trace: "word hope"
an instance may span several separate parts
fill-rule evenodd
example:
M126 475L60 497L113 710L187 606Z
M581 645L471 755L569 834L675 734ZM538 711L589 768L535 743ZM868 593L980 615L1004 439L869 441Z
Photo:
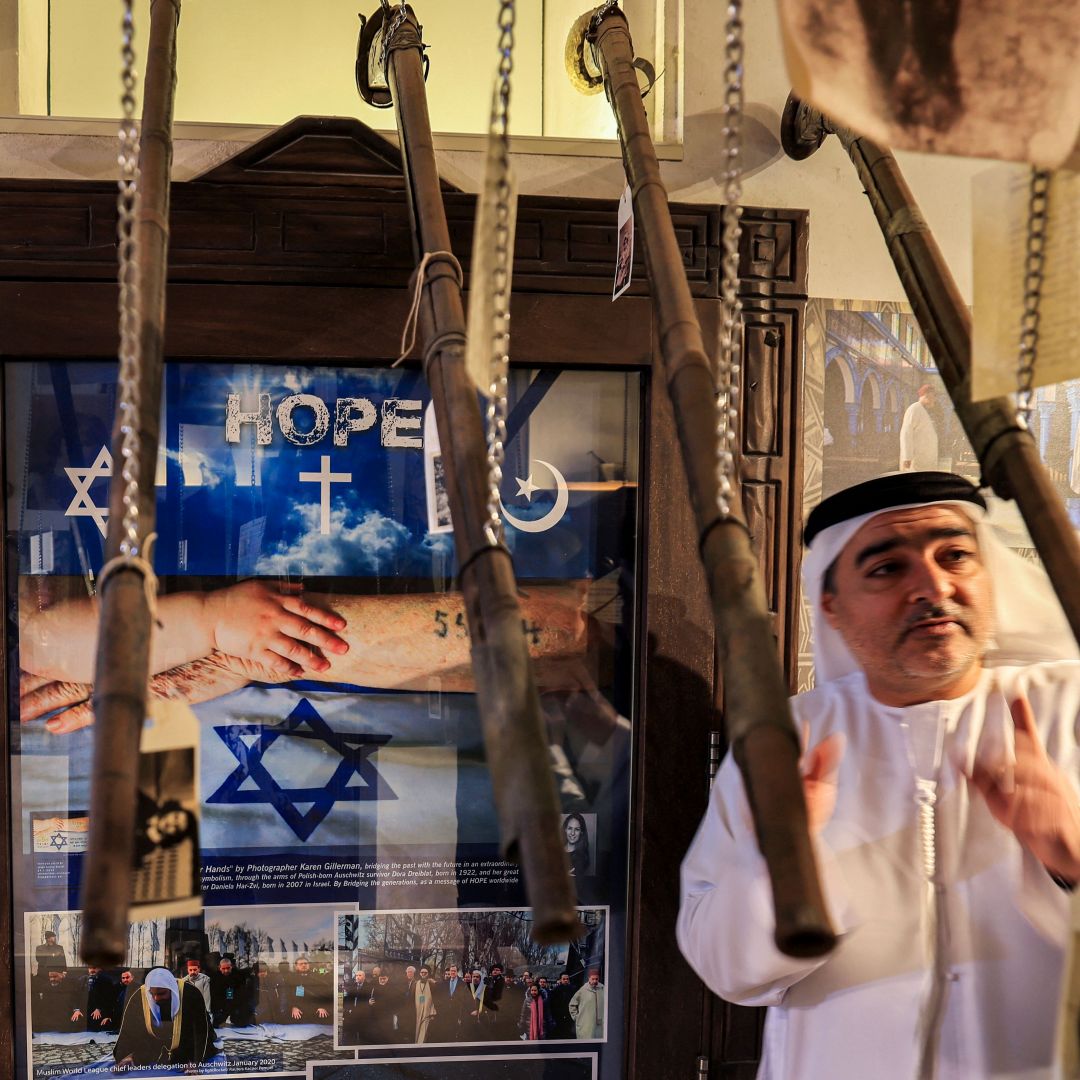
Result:
M258 408L254 411L242 411L239 394L228 394L225 433L226 443L240 443L241 424L255 424L257 445L268 445L272 442L274 416L283 436L296 446L311 446L323 440L331 430L331 413L325 401L314 394L296 394L285 397L273 411L269 393L258 394ZM422 404L421 400L388 398L381 403L380 444L387 448L423 448L423 440L420 434ZM346 447L351 434L367 431L375 425L377 417L375 406L367 397L344 397L335 399L333 418L333 446ZM310 426L298 427L295 417L297 410L311 418Z

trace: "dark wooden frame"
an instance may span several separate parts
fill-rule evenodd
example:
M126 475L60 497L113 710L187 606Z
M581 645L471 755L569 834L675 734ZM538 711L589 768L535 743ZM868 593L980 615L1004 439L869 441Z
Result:
M513 360L520 366L621 367L646 371L639 641L640 673L634 747L634 794L629 881L625 1074L638 1077L696 1076L699 1054L713 1064L712 1076L750 1077L758 1046L758 1015L715 1002L680 958L674 938L679 862L706 804L708 732L720 728L723 682L716 668L710 612L667 392L653 369L654 324L639 252L630 291L613 306L610 299L616 236L616 200L524 197L519 205L513 296ZM194 181L173 186L166 354L170 360L355 363L396 357L413 260L398 153L392 146L357 121L300 118ZM804 211L746 209L741 262L747 330L743 385L744 503L761 557L769 600L790 681L796 676L802 474L801 352L807 273L807 216ZM0 184L0 354L6 359L108 359L116 354L115 187L102 183L3 180ZM677 238L707 340L716 340L721 215L714 205L672 205ZM9 859L2 859L0 874L0 1075L14 1075L13 936ZM467 271L475 198L443 183L453 248ZM8 766L0 774L0 832L10 845L10 789ZM11 701L0 734L7 766Z

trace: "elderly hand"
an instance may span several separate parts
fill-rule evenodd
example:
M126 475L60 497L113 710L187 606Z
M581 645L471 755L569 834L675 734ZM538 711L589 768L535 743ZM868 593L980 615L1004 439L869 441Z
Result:
M1022 845L1030 851L1051 874L1073 883L1080 881L1080 797L1064 773L1048 757L1037 730L1030 705L1025 698L1019 698L1010 705L1015 731L1015 762L1011 785L1004 773L992 771L977 762L968 778L980 791L995 819L1013 832Z
M45 679L27 678L26 673L21 673L20 719L23 724L39 718L47 713L54 712L89 700L93 688L88 684L72 682L52 681Z
M300 677L306 669L325 672L331 665L324 653L344 654L350 646L335 632L343 630L347 622L340 616L307 603L296 591L279 591L260 581L252 580L207 594L205 598L206 614L210 624L214 648L224 653L260 664L276 672L295 678Z
M225 695L254 681L271 684L285 682L291 675L257 661L214 652L207 656L156 675L150 680L148 697L195 704ZM64 735L94 724L93 706L90 696L93 689L90 685L53 682L35 688L21 698L21 719L24 723L38 718L47 711L54 711L44 726L53 735Z

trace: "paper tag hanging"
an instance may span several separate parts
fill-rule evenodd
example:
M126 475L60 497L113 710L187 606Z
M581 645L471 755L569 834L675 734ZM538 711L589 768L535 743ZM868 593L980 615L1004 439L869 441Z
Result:
M978 175L973 182L974 284L972 370L972 396L975 401L1008 394L1016 391L1019 340L1024 301L1024 275L1030 169L1003 165ZM1080 377L1080 362L1075 345L1075 314L1080 305L1080 175L1060 170L1051 177L1049 208L1034 385L1041 386Z
M492 135L488 140L483 189L478 198L470 269L467 326L466 369L479 390L486 396L489 388L495 314L496 229L499 185L504 173L499 139ZM512 286L514 241L516 229L517 181L511 166L507 164L505 174L507 184L508 226L507 247L508 252L506 289L508 297Z
M201 913L199 820L201 803L199 791L199 722L187 702L152 700L148 704L149 717L144 726L140 741L137 816L130 916L132 921L193 915Z
M453 531L443 460L436 422L433 402L429 402L425 410L423 434L424 448L424 467L428 530L431 534L448 533Z
M632 193L628 184L620 198L617 221L617 240L615 273L612 297L613 301L623 294L631 283L634 245L634 219Z

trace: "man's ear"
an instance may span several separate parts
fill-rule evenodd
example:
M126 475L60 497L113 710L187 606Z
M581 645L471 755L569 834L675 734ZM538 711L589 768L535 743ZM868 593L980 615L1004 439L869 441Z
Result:
M822 593L820 601L821 610L825 616L827 622L832 629L839 630L838 626L839 618L837 610L837 599L835 593L826 591Z

